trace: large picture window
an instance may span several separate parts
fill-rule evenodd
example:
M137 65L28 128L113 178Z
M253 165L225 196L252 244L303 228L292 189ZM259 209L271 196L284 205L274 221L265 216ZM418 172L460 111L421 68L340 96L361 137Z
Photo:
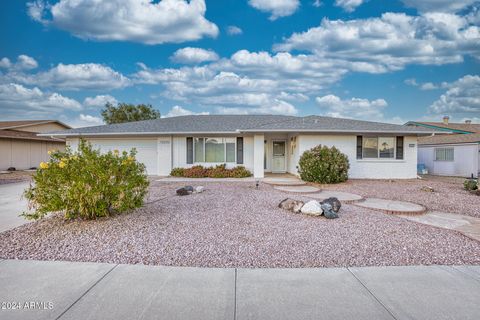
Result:
M435 148L435 160L438 161L454 161L454 148Z
M230 162L234 163L236 160L236 138L194 138L194 148L195 162L216 163L221 163Z
M393 159L395 156L395 137L363 137L362 142L363 140L362 152L363 158L372 158Z

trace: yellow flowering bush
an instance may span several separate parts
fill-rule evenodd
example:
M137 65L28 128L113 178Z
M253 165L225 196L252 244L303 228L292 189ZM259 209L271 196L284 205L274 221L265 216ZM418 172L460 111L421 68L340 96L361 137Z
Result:
M136 152L134 148L129 152L109 152L103 154L93 149L90 143L81 139L77 153L68 148L64 151L55 151L51 153L49 162L42 162L33 177L33 183L23 194L28 201L30 211L22 214L28 219L39 219L51 212L63 212L66 219L80 218L87 219L93 219L127 211L142 206L149 184L144 165L136 161L135 156Z

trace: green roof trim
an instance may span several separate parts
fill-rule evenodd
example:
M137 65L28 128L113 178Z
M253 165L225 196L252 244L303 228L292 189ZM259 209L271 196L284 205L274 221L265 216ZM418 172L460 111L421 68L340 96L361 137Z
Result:
M405 124L406 125L413 125L420 126L428 128L435 129L443 131L456 133L465 134L470 134L473 132L469 131L460 130L456 129L446 128L440 126L430 125L413 121L410 121Z

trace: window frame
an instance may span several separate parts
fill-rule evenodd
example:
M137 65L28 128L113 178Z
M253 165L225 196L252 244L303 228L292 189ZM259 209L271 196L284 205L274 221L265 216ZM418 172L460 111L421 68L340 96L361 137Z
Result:
M397 159L397 136L361 136L362 138L362 157L358 159L358 152L357 155L357 159L360 160L378 160L383 161L402 160L404 159ZM393 139L393 152L392 157L380 157L380 144L379 146L380 139ZM377 145L376 149L377 151L377 155L378 156L374 157L365 156L365 149L364 143L369 139L376 139L377 141ZM358 142L358 138L357 136L357 140Z
M455 148L453 147L435 147L434 150L434 161L447 162L454 162L455 160ZM437 157L438 151L443 151L443 153L444 159L438 159L438 155ZM451 150L451 159L447 158L447 150Z
M198 137L193 137L193 164L219 164L223 163L228 164L237 164L237 137L221 137L203 136ZM207 139L212 139L221 140L223 147L223 161L218 162L206 162L206 143ZM203 139L203 161L197 161L196 154L196 146L195 139ZM234 145L234 152L233 161L227 162L227 144L226 139L232 139Z

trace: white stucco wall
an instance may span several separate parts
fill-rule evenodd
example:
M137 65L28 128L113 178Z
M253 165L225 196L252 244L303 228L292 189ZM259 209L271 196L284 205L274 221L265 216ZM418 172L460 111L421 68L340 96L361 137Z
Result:
M172 142L173 140L172 151L172 160L173 168L181 167L186 168L191 167L195 165L210 166L215 166L221 163L201 163L187 164L186 153L186 140L187 136L174 136ZM254 169L254 149L253 136L244 136L244 162L243 166L253 173ZM234 163L227 163L227 168L235 167L238 164Z
M405 136L404 141L404 160L388 159L356 159L356 135L305 135L303 134L298 136L297 141L298 153L298 157L305 151L310 149L320 144L330 147L334 146L348 157L350 164L349 177L355 179L405 179L416 178L417 174L416 168L417 162L417 137L413 136ZM415 145L412 147L409 145Z
M473 174L476 176L480 170L479 165L479 152L480 144L466 144L464 145L449 145L427 146L420 146L418 153L418 163L424 163L430 174L448 176L458 176L467 177ZM435 148L450 148L448 147L454 148L454 161L435 161Z

